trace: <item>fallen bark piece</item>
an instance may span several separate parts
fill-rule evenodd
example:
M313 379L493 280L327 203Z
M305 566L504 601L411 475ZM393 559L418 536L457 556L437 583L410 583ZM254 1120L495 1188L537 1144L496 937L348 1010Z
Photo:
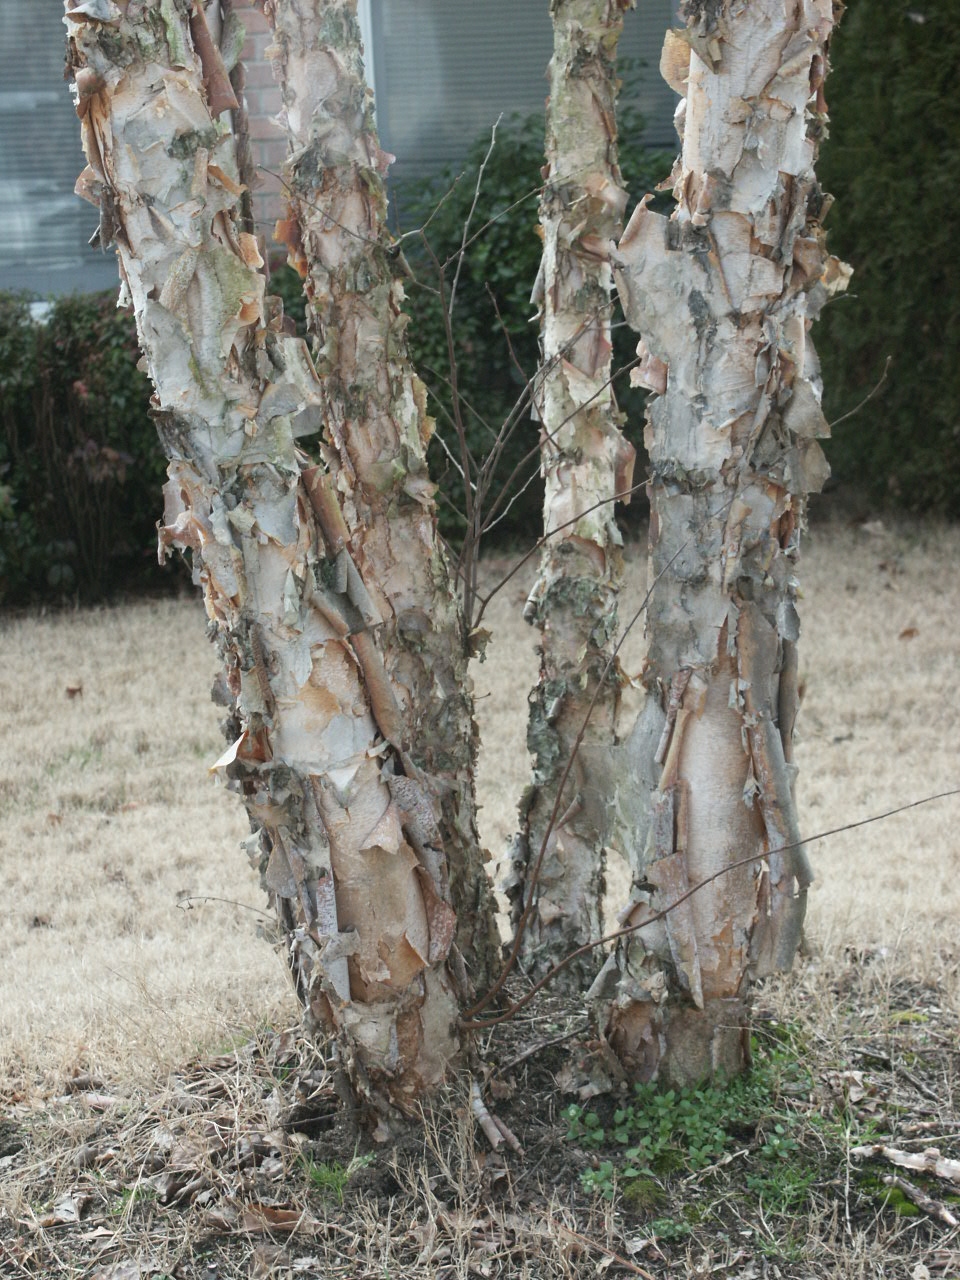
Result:
M856 1158L882 1158L897 1166L928 1174L960 1184L960 1161L943 1157L938 1148L930 1148L921 1153L914 1153L877 1143L860 1146L852 1149L850 1155Z
M884 1184L900 1190L909 1200L930 1217L936 1218L952 1228L960 1225L960 1220L941 1202L934 1199L910 1181L900 1176L890 1175L883 1178Z
M522 1147L516 1136L504 1122L490 1112L483 1100L479 1083L475 1080L471 1086L471 1112L487 1138L492 1150L496 1150L504 1140L518 1154L523 1155Z

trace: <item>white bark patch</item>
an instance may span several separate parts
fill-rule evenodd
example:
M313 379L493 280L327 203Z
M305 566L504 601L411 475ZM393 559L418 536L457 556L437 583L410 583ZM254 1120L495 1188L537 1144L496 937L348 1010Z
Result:
M605 750L610 749L619 695L619 673L615 666L600 686L600 675L612 650L621 567L620 538L614 516L613 497L633 484L633 448L623 438L611 381L611 249L620 229L626 198L616 160L615 55L627 4L605 0L566 0L552 6L554 43L547 116L547 171L539 212L543 238L541 320L542 366L538 376L535 410L541 424L541 469L545 480L544 529L549 535L525 616L540 627L541 674L532 696L528 742L536 758L533 782L521 809L522 832L514 842L507 878L515 928L524 914L522 951L526 971L538 974L601 933L600 905L605 843ZM546 836L560 781L595 694L588 733L564 792L555 829ZM596 969L591 955L566 969L559 980L575 989Z
M799 940L809 869L800 847L793 794L792 735L796 710L797 558L806 494L820 488L828 471L816 438L825 434L818 366L808 331L825 300L844 283L850 271L826 255L820 217L826 204L812 169L823 124L821 85L833 15L832 0L691 6L687 29L667 34L661 66L668 81L687 97L677 120L684 148L672 175L677 206L669 220L638 204L619 244L615 275L627 318L640 334L641 380L654 390L645 437L651 460L651 568L655 583L648 613L648 699L667 715L660 747L641 771L657 788L636 829L620 824L619 839L634 871L634 901L669 908L684 877L693 889L685 915L621 943L595 990L610 1041L633 1071L687 1081L742 1065L739 1032L751 975L789 966ZM636 993L640 974L648 991L655 973L662 977L662 1000Z

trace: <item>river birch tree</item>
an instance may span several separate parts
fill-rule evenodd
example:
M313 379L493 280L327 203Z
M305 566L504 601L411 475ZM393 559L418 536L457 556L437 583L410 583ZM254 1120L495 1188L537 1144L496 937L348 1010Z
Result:
M552 0L554 42L546 120L546 167L539 214L544 251L534 297L540 307L542 362L533 397L541 428L541 469L545 479L544 540L538 576L524 614L540 631L540 676L530 698L528 744L534 757L534 775L521 804L522 829L514 844L506 885L513 902L513 928L523 921L521 954L526 971L538 977L569 953L600 934L606 828L606 779L619 699L619 668L609 660L617 624L617 599L622 573L621 539L614 516L614 496L632 485L634 452L619 430L620 419L611 382L612 275L608 247L619 236L626 201L617 160L615 57L625 12L634 0ZM596 957L589 954L564 969L561 982L578 991L596 970ZM561 795L557 795L569 760L574 760Z
M442 814L436 800L443 790L413 758L404 706L418 677L378 634L414 628L409 615L421 570L406 570L401 547L394 552L395 590L377 580L376 552L356 538L359 467L346 469L368 440L344 443L354 424L338 405L343 383L321 383L306 343L286 333L280 308L265 296L261 255L238 215L242 190L228 114L236 105L219 45L215 9L156 0L65 0L68 48L87 164L77 190L100 207L100 242L117 244L123 300L132 305L154 390L153 414L170 463L160 544L189 551L223 665L232 741L217 766L243 795L253 830L251 849L275 902L298 990L311 1023L333 1037L354 1088L379 1113L413 1110L421 1093L441 1082L462 1050L456 1019L469 982L455 951L457 924L452 895L464 887L478 909L472 870L451 876L439 825L472 820L459 801ZM447 585L428 534L433 522L429 488L418 462L427 428L419 387L404 368L382 363L376 381L404 407L396 435L411 442L410 454L391 459L389 435L368 441L390 503L414 512L405 529L436 571L417 634L430 635L425 616ZM473 731L468 719L451 731L457 755L448 770L459 786ZM377 316L402 331L394 286L381 278ZM450 716L465 714L462 696Z
M748 1052L747 1001L751 977L789 967L799 943L810 871L799 837L794 795L793 732L797 708L798 554L807 494L820 489L828 470L816 438L827 433L811 325L826 300L845 285L850 270L825 253L822 220L829 203L814 178L814 162L827 120L823 89L834 0L685 0L685 28L668 32L660 69L683 99L677 114L683 149L672 176L676 206L669 219L639 203L619 244L616 276L626 316L641 335L639 381L652 391L645 437L651 465L650 596L644 710L627 741L613 790L623 803L618 837L631 863L633 885L622 923L648 926L621 939L593 988L603 1032L632 1075L684 1083L742 1069Z
M324 391L324 443L336 475L336 499L350 534L346 547L375 601L378 623L367 635L379 651L388 683L382 693L390 702L391 740L401 755L403 772L387 777L407 838L458 907L456 963L469 959L470 979L462 974L464 990L490 985L497 951L490 886L481 859L475 812L474 769L477 742L467 666L469 641L450 565L438 536L425 450L435 425L427 412L426 392L407 355L403 287L393 270L392 237L386 225L385 176L390 159L380 148L373 117L373 98L366 82L356 0L268 0L264 7L276 30L271 52L281 85L291 153L284 172L290 214L277 230L288 244L290 261L304 278L309 325L316 338L315 361Z

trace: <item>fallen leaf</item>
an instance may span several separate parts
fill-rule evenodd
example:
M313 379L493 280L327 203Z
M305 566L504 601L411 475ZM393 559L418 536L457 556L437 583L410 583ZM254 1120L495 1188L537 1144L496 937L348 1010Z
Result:
M236 1230L238 1222L238 1215L232 1207L226 1206L209 1210L204 1217L204 1223L213 1230L228 1233Z
M254 1246L250 1259L248 1275L250 1280L266 1280L280 1273L280 1268L286 1273L288 1262L286 1248L280 1245L262 1243Z
M260 1204L250 1204L243 1209L241 1220L242 1229L250 1233L290 1233L296 1230L303 1232L315 1229L318 1224L305 1210Z
M105 1111L119 1103L121 1099L113 1095L97 1092L87 1092L79 1094L80 1100L94 1111Z
M90 1280L139 1280L143 1277L159 1274L163 1268L155 1261L126 1260L111 1264L92 1273Z
M64 1196L54 1204L52 1211L38 1220L38 1225L45 1228L61 1225L73 1224L79 1222L82 1211L89 1198L78 1194L69 1194Z
M99 1089L103 1088L103 1081L88 1072L75 1071L73 1075L66 1080L66 1090L73 1093Z
M516 1087L514 1083L504 1081L494 1076L489 1082L489 1091L494 1100L499 1101L503 1101L511 1099L514 1095Z

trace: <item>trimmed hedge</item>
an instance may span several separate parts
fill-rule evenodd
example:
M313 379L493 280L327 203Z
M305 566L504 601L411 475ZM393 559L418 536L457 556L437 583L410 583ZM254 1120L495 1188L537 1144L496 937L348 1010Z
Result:
M152 388L148 376L137 368L140 357L133 315L117 309L115 290L66 296L46 305L48 314L33 318L30 295L0 293L0 603L24 604L44 599L100 600L118 591L154 590L177 577L176 560L160 571L156 557L156 522L162 511L161 488L166 477L166 464L149 411ZM303 299L297 274L284 266L271 276L270 291L284 297L302 332Z
M874 399L850 419L837 425L827 451L836 477L866 487L873 499L957 517L960 511L960 264L953 207L960 191L960 6L955 0L850 0L831 48L832 73L827 85L832 124L820 167L821 183L837 198L828 220L831 250L855 267L849 295L830 305L813 335L823 364L827 415L834 420L853 409L876 385L890 356L889 378Z
M58 298L44 321L33 320L26 295L0 294L0 601L21 603L44 597L101 598L120 585L135 585L155 558L155 528L165 464L148 411L151 384L136 366L139 358L133 317L117 310L115 292Z

